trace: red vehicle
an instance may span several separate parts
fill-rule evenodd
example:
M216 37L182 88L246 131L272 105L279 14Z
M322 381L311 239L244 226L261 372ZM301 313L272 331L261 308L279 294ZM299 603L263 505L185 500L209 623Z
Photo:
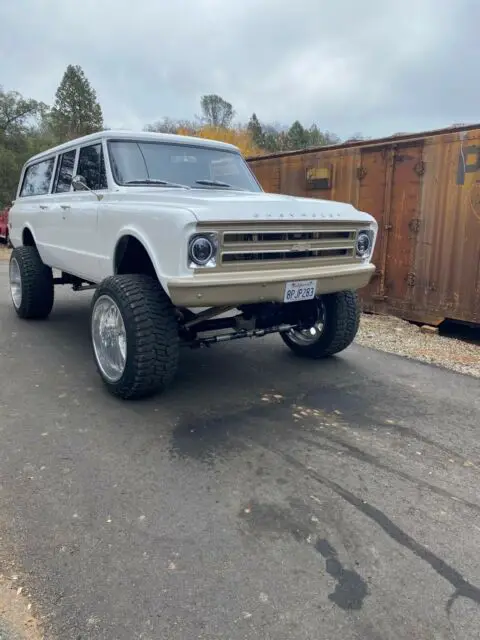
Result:
M3 211L0 211L0 242L7 244L9 244L9 232L8 225L9 211L10 207L6 207Z

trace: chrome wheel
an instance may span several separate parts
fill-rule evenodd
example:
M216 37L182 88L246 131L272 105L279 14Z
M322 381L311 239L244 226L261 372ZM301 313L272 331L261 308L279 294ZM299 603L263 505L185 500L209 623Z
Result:
M11 295L13 303L16 309L20 308L22 301L22 282L20 269L19 264L16 258L12 258L10 262L9 271L9 278Z
M317 300L318 305L317 308L316 317L313 323L310 327L299 329L290 329L285 335L294 343L299 346L307 346L313 344L319 340L325 330L326 310L323 301Z
M102 373L109 382L117 382L122 376L125 369L127 357L127 339L125 325L119 308L113 299L107 295L101 295L95 303L92 313L91 325L92 331L92 339L95 356Z

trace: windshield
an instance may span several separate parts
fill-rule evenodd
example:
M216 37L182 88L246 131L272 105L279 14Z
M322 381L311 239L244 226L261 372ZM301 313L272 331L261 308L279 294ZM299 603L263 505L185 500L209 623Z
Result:
M231 189L257 192L262 190L242 156L238 153L202 146L156 142L127 140L109 141L109 155L114 179L119 185L130 186L147 184L153 187L183 187L209 189Z

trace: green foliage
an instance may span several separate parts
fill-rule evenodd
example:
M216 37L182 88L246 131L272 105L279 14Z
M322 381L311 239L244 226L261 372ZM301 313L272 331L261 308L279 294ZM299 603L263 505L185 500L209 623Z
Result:
M309 140L307 146L312 147L331 145L340 143L340 138L335 134L331 133L327 131L324 132L320 131L316 124L312 124L308 131Z
M292 150L301 149L307 148L309 143L309 137L308 132L301 124L297 119L291 126L287 134L287 142L288 148Z
M0 209L9 204L15 195L22 166L32 156L61 142L103 129L102 110L95 93L80 66L68 65L56 94L54 106L51 110L43 103L23 96L15 91L5 92L0 86Z
M253 113L247 125L247 129L250 134L255 145L261 148L265 148L265 137L264 132L262 126L257 117L255 113Z
M13 198L17 184L18 157L16 153L10 149L0 146L0 212L7 205L10 203Z
M340 140L337 136L328 132L322 132L315 123L307 129L297 120L288 128L277 125L262 125L254 112L246 126L251 135L256 145L268 153L278 153L284 151L290 151L334 144L337 144Z
M82 68L78 65L68 65L55 96L55 101L49 119L52 132L61 142L102 130L104 125L102 110L97 98L95 90L91 86Z
M32 122L47 111L47 105L32 99L24 99L19 92L13 91L5 92L0 85L0 142L5 140L8 137L13 138L19 133L23 131L28 124Z
M287 140L286 131L280 127L272 125L263 125L264 137L264 148L266 152L272 153L276 153L287 150Z
M26 99L17 92L13 91L5 92L0 86L0 209L11 202L15 193L21 168L24 162L32 155L38 152L44 146L38 139L38 133L41 121L48 111L47 105L32 99Z

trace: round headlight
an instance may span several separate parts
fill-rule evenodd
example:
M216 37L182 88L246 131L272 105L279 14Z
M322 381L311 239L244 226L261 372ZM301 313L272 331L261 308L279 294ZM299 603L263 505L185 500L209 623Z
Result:
M370 235L366 232L360 232L357 237L356 250L357 255L361 257L365 257L369 255L371 248L371 239Z
M214 257L215 247L212 241L208 237L202 236L198 236L191 241L189 249L190 257L192 261L199 265L205 265Z

